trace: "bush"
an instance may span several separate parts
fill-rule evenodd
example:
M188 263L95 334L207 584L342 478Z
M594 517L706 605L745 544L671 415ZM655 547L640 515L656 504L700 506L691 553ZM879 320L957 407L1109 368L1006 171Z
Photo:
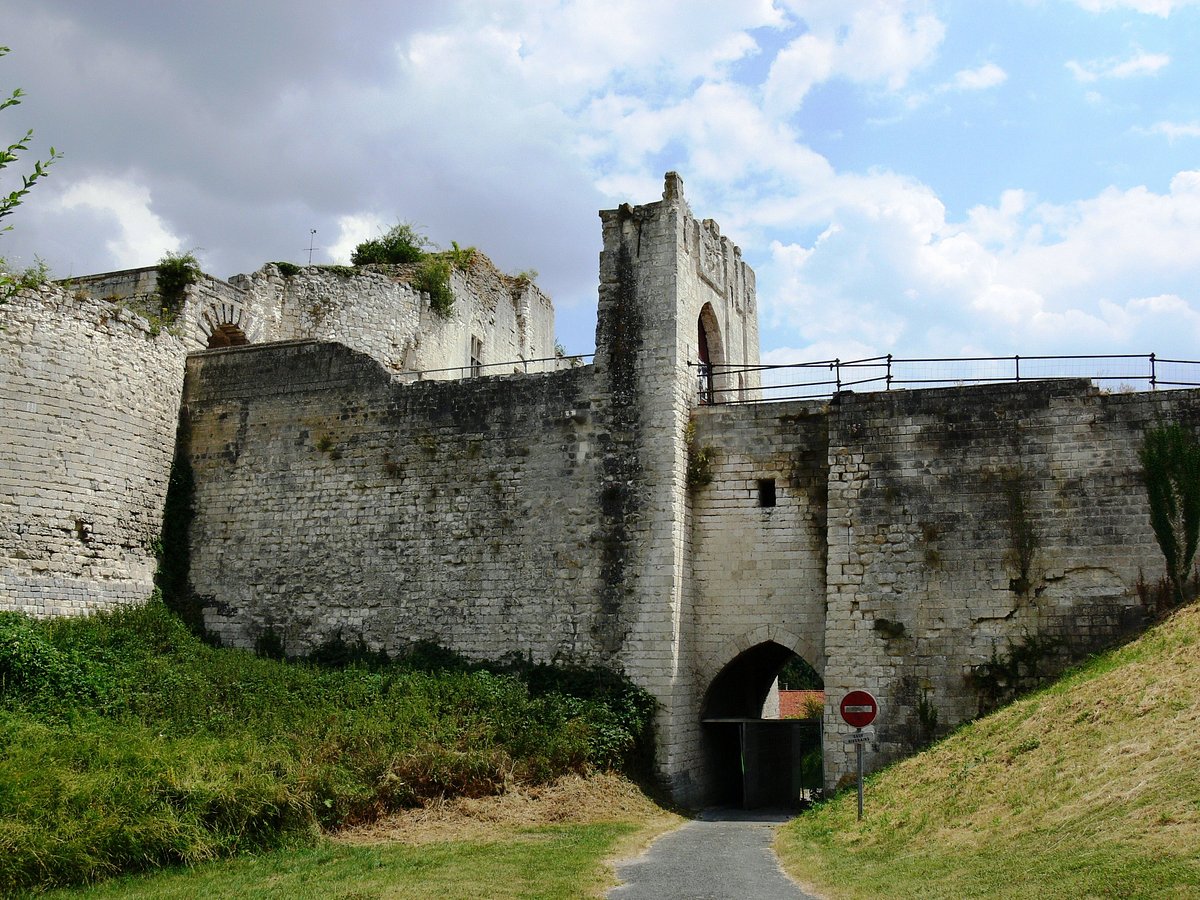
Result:
M35 258L34 264L23 269L13 271L5 259L0 256L0 303L6 302L21 290L35 289L44 285L50 280L50 270L46 263L39 258Z
M447 795L482 795L564 774L647 762L653 700L619 675L599 669L566 669L515 662L473 663L434 645L419 645L398 661L339 639L325 644L317 662L268 660L243 651L211 648L199 640L159 601L145 605L81 619L35 621L15 613L0 616L0 861L0 884L23 892L171 863L187 863L309 839L318 825L331 827L370 819L392 809Z
M429 294L431 307L435 313L444 318L449 317L455 299L450 285L451 265L447 260L437 257L431 256L426 258L418 272L414 284L418 290Z
M379 238L365 241L357 245L351 256L352 265L387 264L409 264L421 261L425 255L425 249L431 245L426 236L409 223L398 223Z
M181 310L186 298L187 287L196 282L201 274L200 264L192 251L179 253L167 251L157 264L157 289L162 308L162 323L168 325L172 323Z

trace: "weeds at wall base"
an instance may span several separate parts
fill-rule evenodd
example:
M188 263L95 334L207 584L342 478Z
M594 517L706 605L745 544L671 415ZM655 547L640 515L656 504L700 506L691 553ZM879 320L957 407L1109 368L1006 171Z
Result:
M25 892L174 863L189 863L311 840L315 828L367 821L391 810L441 796L480 796L566 774L604 768L639 769L640 753L650 754L653 700L622 677L608 671L564 669L512 659L489 664L470 662L433 645L417 645L405 660L357 659L355 643L331 644L321 662L283 662L205 646L160 602L80 619L36 621L15 613L0 614L0 814L0 892Z

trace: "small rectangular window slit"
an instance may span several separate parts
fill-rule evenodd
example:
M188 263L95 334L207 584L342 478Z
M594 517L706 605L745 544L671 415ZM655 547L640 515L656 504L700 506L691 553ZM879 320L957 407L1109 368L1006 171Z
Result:
M758 479L757 483L758 487L758 505L761 507L776 507L776 483L774 478L768 478L766 479Z

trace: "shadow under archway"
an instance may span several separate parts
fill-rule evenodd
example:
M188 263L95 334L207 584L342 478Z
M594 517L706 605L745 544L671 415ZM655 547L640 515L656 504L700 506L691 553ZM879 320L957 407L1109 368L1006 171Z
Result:
M701 710L702 733L711 803L748 809L768 807L799 807L821 786L821 719L763 718L763 711L780 671L792 660L800 659L790 649L770 640L744 651L724 667L708 687Z
M218 349L235 346L244 346L250 343L244 332L236 325L228 323L222 323L214 327L208 338L207 349Z

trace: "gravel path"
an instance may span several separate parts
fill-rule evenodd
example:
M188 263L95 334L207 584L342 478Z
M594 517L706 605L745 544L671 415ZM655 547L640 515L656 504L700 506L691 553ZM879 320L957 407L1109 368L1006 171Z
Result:
M608 893L609 900L815 900L784 875L770 846L777 825L788 820L788 815L747 813L735 810L712 810L657 840L642 856L617 864L616 873L622 884Z

